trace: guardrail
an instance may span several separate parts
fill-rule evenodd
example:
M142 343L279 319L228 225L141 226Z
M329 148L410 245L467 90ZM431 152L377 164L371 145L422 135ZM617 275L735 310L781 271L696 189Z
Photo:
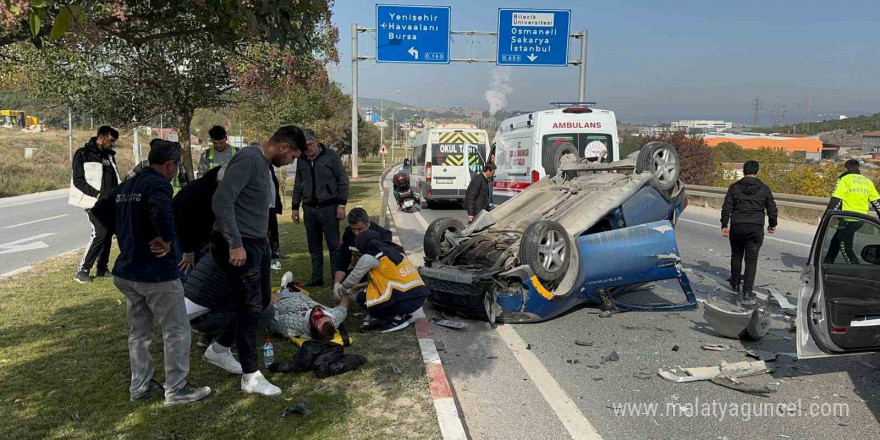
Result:
M829 203L829 198L774 193L774 199L777 205L781 206L819 211L824 211ZM724 199L728 188L711 187L694 185L686 185L687 194L692 196Z

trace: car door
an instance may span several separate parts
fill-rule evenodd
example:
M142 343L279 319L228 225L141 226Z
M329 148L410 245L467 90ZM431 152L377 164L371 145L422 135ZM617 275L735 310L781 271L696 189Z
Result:
M855 353L880 351L880 223L876 218L855 213L834 211L825 215L814 238L808 262L802 274L797 315L797 343L798 357L802 359L824 357Z

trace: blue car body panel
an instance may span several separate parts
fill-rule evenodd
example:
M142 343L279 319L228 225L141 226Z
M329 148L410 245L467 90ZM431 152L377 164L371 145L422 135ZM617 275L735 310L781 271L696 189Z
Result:
M623 287L670 279L678 280L687 302L640 306L616 303L618 307L629 310L672 310L693 309L698 305L686 275L681 269L679 252L672 225L667 219L650 223L582 236L577 239L577 249L581 257L578 279L573 290L568 295L548 297L540 292L544 289L535 278L523 282L528 291L524 302L520 295L498 295L497 302L503 313L500 319L505 320L505 314L516 315L526 313L540 321L553 318L579 304L589 302L602 303L599 291L624 292Z

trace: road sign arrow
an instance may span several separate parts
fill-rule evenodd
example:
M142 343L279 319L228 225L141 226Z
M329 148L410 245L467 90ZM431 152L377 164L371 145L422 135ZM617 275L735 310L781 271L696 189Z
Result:
M414 47L410 47L410 48L408 51L409 54L414 57L415 60L418 60L419 56L419 52Z
M533 54L530 54L527 58L532 62L533 62L539 57Z
M1 244L0 245L0 254L8 254L45 248L49 247L49 245L42 241L33 242L33 240L44 238L49 236L56 235L56 233L44 233L34 236ZM32 243L23 244L23 243L30 242Z

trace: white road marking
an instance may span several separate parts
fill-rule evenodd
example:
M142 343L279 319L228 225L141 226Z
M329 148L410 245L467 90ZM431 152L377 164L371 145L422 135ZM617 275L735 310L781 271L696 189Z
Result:
M501 338L530 378L572 438L576 440L602 440L600 436L593 426L567 394L555 380L538 358L530 351L526 350L526 344L510 325L498 325L496 330ZM425 231L429 224L420 211L414 211L415 217ZM438 418L441 418L441 410L437 408ZM442 413L451 413L450 409ZM435 400L435 409L438 404Z
M44 248L49 247L47 244L41 241L34 242L32 241L37 240L54 235L57 233L45 233L1 244L0 245L0 254L16 253L19 252ZM32 242L34 243L22 244L28 242Z
M424 230L428 229L429 224L418 209L414 213L417 220Z
M0 209L17 206L47 201L61 199L70 197L67 195L63 195L65 196L61 196L48 198L37 200L22 202L5 205L0 206Z
M806 244L789 240L783 239L778 238L765 235L765 239L773 240L794 245L805 247L809 249L813 246L810 244ZM710 227L720 229L720 224L713 224L692 220L684 218L679 218L678 220Z
M540 361L532 352L526 349L526 344L510 325L498 325L496 330L547 402L558 417L572 438L576 440L585 439L602 439L595 429Z
M59 215L32 221L16 224L15 225L5 226L4 229L13 228L21 226L28 225L40 222L52 220L69 216L69 214L61 214L63 215Z

